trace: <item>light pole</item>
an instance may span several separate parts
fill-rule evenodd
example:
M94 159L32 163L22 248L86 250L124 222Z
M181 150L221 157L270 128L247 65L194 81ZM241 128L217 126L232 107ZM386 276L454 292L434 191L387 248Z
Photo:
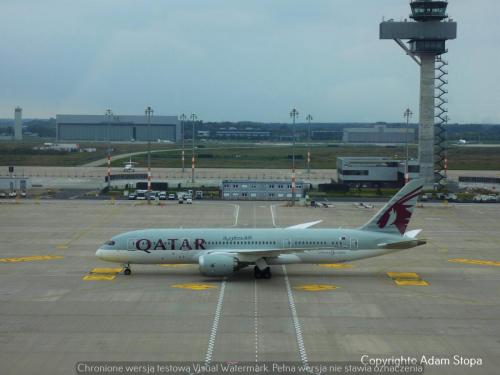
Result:
M295 205L296 187L295 165L295 127L296 117L298 117L299 113L294 107L290 113L290 118L291 116L293 120L292 135L293 138L292 143L292 185L291 183L292 191L292 201L291 205L293 206Z
M148 138L148 153L147 164L148 172L147 189L148 193L147 194L148 204L150 203L151 185L151 116L152 116L154 112L152 108L149 106L145 109L145 113L147 117L147 122L148 130L147 134Z
M405 183L408 183L409 179L408 165L409 161L409 153L408 136L409 120L411 117L413 113L409 108L407 108L404 113L404 117L406 118L406 132L405 136L406 150L405 171Z
M184 113L180 116L182 131L182 173L186 172L185 171L185 150L184 129L184 125L187 118L187 117Z
M308 174L308 178L310 178L310 160L311 154L310 150L311 134L311 122L313 119L313 118L309 113L308 115L306 118L306 119L308 122L308 135L307 154L307 162Z
M113 114L111 110L107 109L105 113L105 114L107 121L107 181L108 193L110 189L111 171L111 135L110 126L111 118Z
M194 185L195 181L195 122L197 119L197 117L195 113L191 114L190 119L192 123L192 182Z

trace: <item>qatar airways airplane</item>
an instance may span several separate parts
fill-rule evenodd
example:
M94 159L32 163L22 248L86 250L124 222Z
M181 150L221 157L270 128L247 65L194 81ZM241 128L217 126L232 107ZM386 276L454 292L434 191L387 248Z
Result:
M420 230L406 231L408 225L423 185L423 180L413 180L408 183L381 209L364 225L355 229L312 229L319 221L300 224L285 228L255 229L223 228L157 229L136 230L117 235L98 249L95 255L102 260L124 264L124 274L131 275L130 264L159 264L190 263L199 264L199 270L202 275L219 277L228 276L247 266L254 266L254 278L271 278L271 265L307 263L329 263L346 262L383 255L425 244L425 240L416 238Z

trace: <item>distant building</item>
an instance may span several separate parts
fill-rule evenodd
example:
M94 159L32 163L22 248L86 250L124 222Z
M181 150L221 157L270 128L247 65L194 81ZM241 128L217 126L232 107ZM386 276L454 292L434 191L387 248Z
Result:
M405 179L405 161L381 157L337 157L337 179L339 183L343 183L352 186L383 187L399 187L404 185ZM419 177L419 166L417 160L410 160L408 168L409 174L409 180L414 179Z
M43 151L53 151L74 152L79 152L80 150L80 146L79 144L71 143L44 143L44 145L43 146L33 147L33 149ZM93 152L97 150L94 147L93 151L85 151L88 152Z
M388 128L384 125L376 125L372 128L344 128L342 142L349 143L406 143L406 128ZM415 129L408 129L408 143L415 143Z
M484 189L497 192L500 192L500 178L496 177L469 176L459 176L458 180L459 182L459 188L464 189Z
M25 177L0 177L0 191L26 191L31 188L31 182L29 178Z
M236 139L269 139L271 135L271 131L251 131L243 130L239 131L234 128L228 128L231 130L219 130L215 132L215 138Z
M245 180L224 180L221 187L222 195L222 199L227 200L291 200L292 196L291 181L267 181ZM304 187L302 181L296 181L296 199L300 199L303 195Z
M343 135L342 131L338 130L312 130L311 133L311 138L314 140L341 140Z
M175 142L180 140L181 135L180 124L176 116L152 116L149 130L146 116L113 116L108 124L108 118L104 115L56 115L56 131L58 140L101 141L106 141L109 139L112 141L145 141L149 140L153 141L164 140Z

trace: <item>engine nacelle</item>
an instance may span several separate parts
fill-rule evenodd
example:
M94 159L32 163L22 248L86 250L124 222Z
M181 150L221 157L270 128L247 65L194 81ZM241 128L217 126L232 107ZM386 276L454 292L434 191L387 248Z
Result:
M227 276L232 275L235 271L239 269L239 264L238 259L230 255L218 254L207 254L199 257L199 269L201 274L205 276Z

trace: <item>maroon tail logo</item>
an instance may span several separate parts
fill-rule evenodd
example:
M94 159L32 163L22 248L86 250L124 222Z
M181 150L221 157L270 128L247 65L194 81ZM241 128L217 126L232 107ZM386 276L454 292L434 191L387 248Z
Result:
M390 225L395 225L398 230L401 234L404 234L409 223L412 213L410 210L412 208L412 204L407 204L407 202L417 196L420 192L421 186L400 198L385 211L378 220L377 224L380 229L382 229Z

